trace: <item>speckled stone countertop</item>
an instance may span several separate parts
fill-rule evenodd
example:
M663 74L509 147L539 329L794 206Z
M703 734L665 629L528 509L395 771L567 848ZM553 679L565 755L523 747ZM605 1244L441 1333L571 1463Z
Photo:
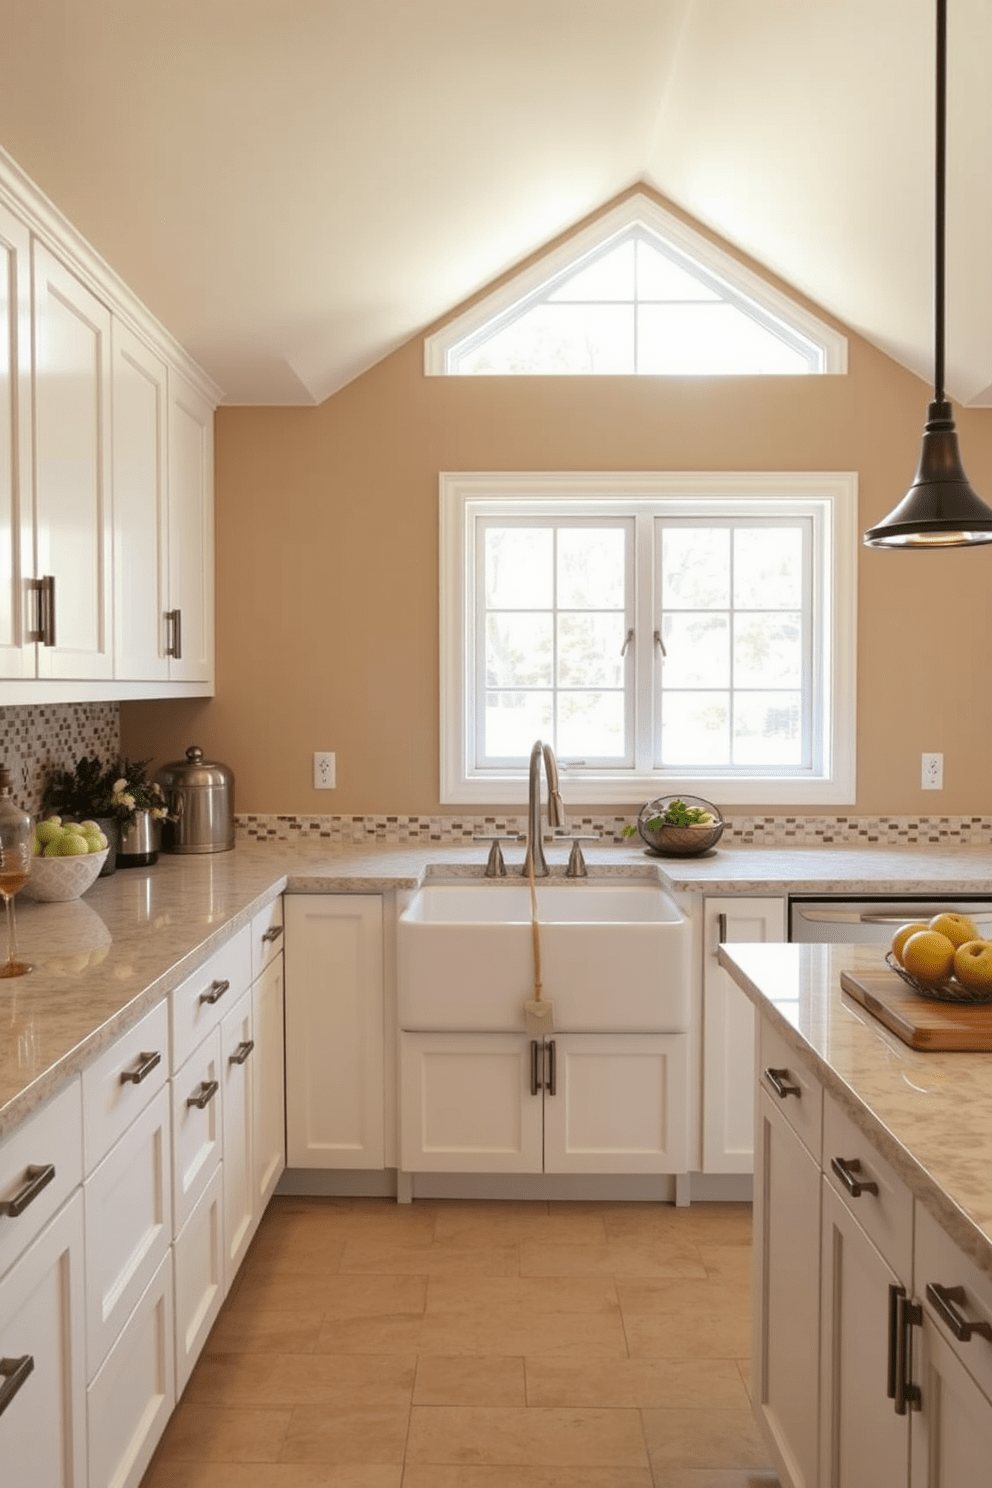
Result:
M810 1067L953 1240L992 1277L992 1054L919 1052L906 1045L840 989L840 972L884 970L883 946L733 944L720 947L719 959L731 976Z
M309 839L288 844L241 841L231 853L162 857L151 869L125 869L97 882L82 899L66 904L36 904L23 893L16 902L20 948L37 968L27 977L0 983L0 1139L248 922L254 913L280 893L376 893L415 888L427 876L482 875L486 845L371 842L355 845ZM992 847L941 845L930 847L724 847L697 859L659 859L637 844L586 848L590 876L649 876L675 890L705 893L924 893L936 890L992 894ZM553 876L563 876L569 849L568 839L545 846ZM504 847L509 873L520 870L523 844Z

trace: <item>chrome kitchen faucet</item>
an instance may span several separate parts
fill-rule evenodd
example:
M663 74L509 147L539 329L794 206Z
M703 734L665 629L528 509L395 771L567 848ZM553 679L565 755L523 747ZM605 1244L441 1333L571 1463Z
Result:
M532 864L534 876L548 876L549 871L543 851L541 823L541 762L543 758L548 787L548 827L562 827L565 821L564 807L559 789L557 764L552 747L537 739L531 751L529 771L528 823L527 846L522 871L523 876L529 876Z

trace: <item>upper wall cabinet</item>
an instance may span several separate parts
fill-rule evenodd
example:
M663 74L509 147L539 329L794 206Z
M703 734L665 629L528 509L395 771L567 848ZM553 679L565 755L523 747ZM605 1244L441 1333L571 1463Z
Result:
M213 415L219 392L13 164L0 151L0 704L211 695L214 674Z

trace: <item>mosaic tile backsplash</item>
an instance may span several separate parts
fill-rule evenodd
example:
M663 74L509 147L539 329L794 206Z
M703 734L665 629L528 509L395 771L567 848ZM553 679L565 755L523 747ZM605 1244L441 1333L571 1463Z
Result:
M117 702L0 707L0 758L11 770L15 797L22 808L34 814L40 811L46 780L54 770L71 767L81 756L94 754L107 762L120 753L120 714ZM992 817L900 817L735 815L726 819L724 841L744 845L787 846L849 843L890 845L952 842L992 844ZM471 843L476 834L526 834L526 815L391 815L331 816L238 814L236 821L238 835L247 839L282 842L306 839L345 843ZM570 830L599 836L604 842L623 842L622 827L637 816L633 810L627 815L573 815L568 818Z
M108 763L120 754L120 711L117 702L0 707L0 758L10 769L14 796L21 808L35 816L40 810L47 778L55 771L70 768L83 756L95 755Z

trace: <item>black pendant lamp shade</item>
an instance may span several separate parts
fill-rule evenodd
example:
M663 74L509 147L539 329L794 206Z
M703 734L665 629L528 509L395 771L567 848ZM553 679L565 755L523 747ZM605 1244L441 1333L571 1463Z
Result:
M974 492L963 469L951 407L944 394L944 228L946 125L946 0L937 0L936 155L935 188L936 241L935 246L935 389L923 435L919 464L914 481L905 497L881 522L864 533L864 544L874 547L945 547L992 543L992 509Z

